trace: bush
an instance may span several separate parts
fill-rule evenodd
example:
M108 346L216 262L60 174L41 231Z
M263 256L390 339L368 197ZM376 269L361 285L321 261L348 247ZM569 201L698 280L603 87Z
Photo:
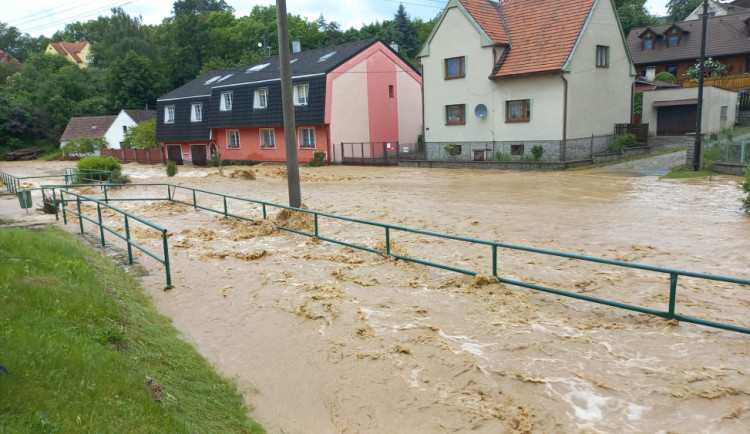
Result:
M446 143L444 147L445 152L451 157L456 156L461 154L461 146L454 143Z
M325 152L320 151L317 151L313 152L313 157L309 162L308 160L307 166L313 167L317 167L322 166L325 164Z
M494 156L495 161L511 161L512 157L510 153L506 153L499 151L497 151Z
M636 136L633 134L616 135L608 147L611 152L616 152L620 151L625 148L629 148L637 146Z
M130 178L126 175L122 174L122 173L120 169L116 169L111 172L110 182L116 184L127 184L132 182Z
M655 75L655 76L654 80L659 81L671 83L675 83L677 81L676 77L672 73L664 71Z
M77 166L79 171L78 178L78 182L85 182L90 181L92 177L87 177L85 174L86 171L108 171L121 170L122 168L119 162L112 157L89 156L78 161ZM109 179L109 175L105 174L101 174L101 180L105 181ZM94 178L99 179L99 175L94 175Z
M540 144L536 144L538 145L534 145L531 149L531 153L534 161L539 161L541 160L544 153L544 147Z
M261 163L259 161L251 160L221 160L220 162L220 166L251 166L256 165Z
M219 167L221 162L221 154L217 151L213 152L211 152L211 154L207 160L207 166L212 167Z
M750 212L750 165L747 165L744 169L745 178L744 182L740 183L740 187L742 191L746 194L746 197L741 199L743 211Z
M172 161L168 161L166 168L166 173L168 177L174 177L178 172L178 170L176 162Z
M97 151L108 147L108 142L104 137L96 138L96 139L88 137L80 137L69 141L61 148L64 155L78 155L87 156L92 155Z

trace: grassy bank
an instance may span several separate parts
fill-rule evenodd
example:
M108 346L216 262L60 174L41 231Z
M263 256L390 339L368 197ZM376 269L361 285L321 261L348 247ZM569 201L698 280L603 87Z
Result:
M192 346L180 340L169 320L156 311L136 281L110 260L83 246L69 234L56 228L37 231L22 229L0 228L0 363L8 372L0 371L0 432L262 432L262 428L248 419L242 399L232 383L218 376Z
M645 154L637 155L611 161L572 168L565 170L572 171L587 170L591 169L600 168L625 162L633 161L652 157L684 151L686 149L683 147L678 147L680 148L665 149Z

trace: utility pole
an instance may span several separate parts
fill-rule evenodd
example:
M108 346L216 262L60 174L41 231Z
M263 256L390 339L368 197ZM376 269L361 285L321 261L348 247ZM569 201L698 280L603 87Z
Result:
M284 126L285 138L287 173L289 197L289 206L296 208L301 207L301 194L297 151L296 144L296 131L291 72L286 4L286 0L276 0L277 10L279 53Z
M700 171L702 164L701 153L702 155L702 116L703 94L705 67L705 52L708 11L708 0L703 0L702 33L701 46L701 50L699 68L698 99L697 103L696 132L693 159L693 171Z

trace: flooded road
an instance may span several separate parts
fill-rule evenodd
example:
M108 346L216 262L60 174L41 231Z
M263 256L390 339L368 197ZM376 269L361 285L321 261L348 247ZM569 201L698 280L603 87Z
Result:
M151 273L142 279L160 309L221 373L236 380L253 410L251 414L271 432L303 433L342 432L746 432L750 422L750 336L659 318L467 276L356 250L174 204L125 202L117 204L169 229L174 289L164 292L164 267L141 254L138 261ZM632 171L518 172L391 168L325 167L301 169L303 203L317 211L430 231L671 268L750 278L750 217L739 210L738 178L716 177L712 180L659 180L657 176L636 176ZM497 263L500 276L659 310L667 310L670 277L662 274L505 249L501 249ZM124 171L136 182L170 182L282 204L288 202L282 166L254 167L255 181L229 177L233 170L181 168L177 178L164 178L164 167L127 165ZM677 313L749 327L750 287L695 279L679 278ZM492 257L490 247L394 231L391 248L397 253L491 275ZM384 246L384 230L321 218L320 233L324 236L379 249ZM230 202L230 211L258 219L260 207ZM0 170L12 173L49 168L0 162ZM140 242L157 250L159 242L144 229ZM200 195L199 204L221 209L219 200ZM158 191L154 188L138 188L138 196ZM123 224L114 217L106 217L114 227ZM112 195L135 195L126 189ZM298 223L310 231L311 221ZM9 199L3 197L1 215Z

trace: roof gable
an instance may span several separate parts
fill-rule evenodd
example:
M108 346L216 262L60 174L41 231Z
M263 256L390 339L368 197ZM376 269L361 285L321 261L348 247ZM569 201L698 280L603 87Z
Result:
M103 137L116 119L116 116L101 116L99 117L79 117L71 118L60 140L61 142L65 142L71 140L81 137L87 137L96 138Z
M500 10L494 3L487 0L449 0L437 21L420 52L417 57L424 57L429 56L430 50L430 45L436 33L441 26L449 10L455 8L461 12L464 16L480 34L483 46L498 45L506 45L510 43L509 37L504 27Z
M139 123L149 120L156 118L156 111L152 110L144 110L122 109L134 122Z

